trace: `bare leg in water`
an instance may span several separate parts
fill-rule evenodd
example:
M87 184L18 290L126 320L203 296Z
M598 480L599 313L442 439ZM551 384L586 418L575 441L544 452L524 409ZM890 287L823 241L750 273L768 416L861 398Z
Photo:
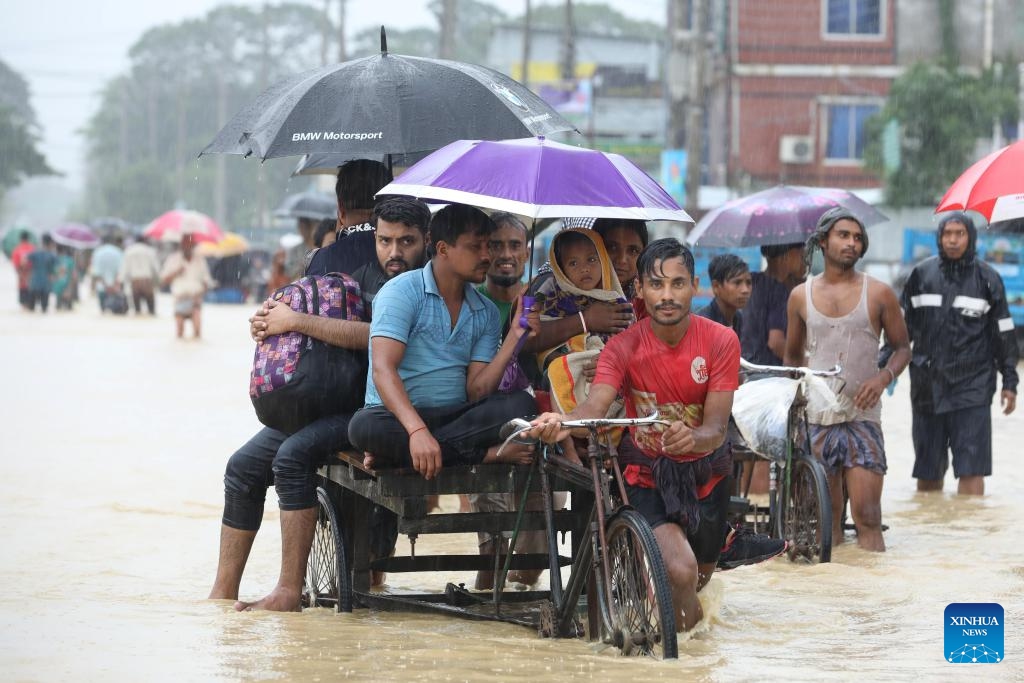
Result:
M240 601L235 604L235 609L239 611L258 610L285 611L301 611L301 594L308 559L314 534L318 511L315 506L309 509L281 511L282 556L281 571L277 585L268 595L258 601L250 603Z
M699 569L697 561L682 529L678 524L664 523L655 528L654 533L665 564L672 590L672 597L677 619L677 631L687 631L694 627L703 617L703 611L697 595Z
M226 599L237 600L241 578L257 532L253 530L243 530L223 525L221 531L219 561L214 585L209 595L209 599Z

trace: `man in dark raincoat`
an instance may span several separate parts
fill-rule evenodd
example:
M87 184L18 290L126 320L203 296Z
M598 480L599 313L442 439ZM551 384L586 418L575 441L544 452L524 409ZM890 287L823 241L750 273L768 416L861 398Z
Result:
M941 491L948 462L947 451L952 451L953 468L960 494L984 494L984 477L992 474L991 431L991 402L996 389L996 372L1002 373L1001 405L1006 416L1013 412L1016 400L1018 351L1003 283L997 271L976 257L976 229L970 217L958 212L944 217L937 230L939 255L920 262L911 273L901 299L912 344L912 358L910 369L915 461L913 472L919 491Z

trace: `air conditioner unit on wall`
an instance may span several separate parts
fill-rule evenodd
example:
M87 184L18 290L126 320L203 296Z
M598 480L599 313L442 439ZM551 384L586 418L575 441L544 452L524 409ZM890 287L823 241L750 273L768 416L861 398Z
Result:
M780 137L779 152L779 159L782 163L797 164L807 164L814 162L814 148L812 136L798 135L785 135Z

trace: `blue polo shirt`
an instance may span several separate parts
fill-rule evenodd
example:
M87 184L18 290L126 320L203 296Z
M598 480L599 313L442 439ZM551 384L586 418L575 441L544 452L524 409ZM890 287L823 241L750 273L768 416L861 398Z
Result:
M449 312L437 288L431 262L423 268L403 273L386 283L374 297L370 337L387 337L403 343L406 349L398 371L412 404L417 407L443 407L467 402L466 384L467 370L471 362L491 362L500 344L500 320L496 306L469 284L465 285L464 298L458 320L453 331ZM372 377L372 342L365 400L366 407L382 404Z

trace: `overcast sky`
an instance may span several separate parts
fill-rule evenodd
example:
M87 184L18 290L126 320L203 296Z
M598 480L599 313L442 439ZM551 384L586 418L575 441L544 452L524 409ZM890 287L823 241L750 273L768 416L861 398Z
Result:
M77 133L98 106L98 94L106 81L128 68L127 50L151 26L202 16L219 4L261 5L263 0L236 0L232 3L213 0L0 0L0 58L29 81L34 106L42 129L41 149L53 167L66 173L65 181L75 189L81 186L81 162L84 147L82 138ZM349 0L347 6L348 32L353 33L368 26L382 24L399 29L436 24L425 0ZM630 17L664 22L665 0L605 0ZM521 14L525 6L524 0L492 0L493 4L512 14ZM534 5L555 4L556 0L534 0ZM322 0L307 0L313 6L322 7Z

